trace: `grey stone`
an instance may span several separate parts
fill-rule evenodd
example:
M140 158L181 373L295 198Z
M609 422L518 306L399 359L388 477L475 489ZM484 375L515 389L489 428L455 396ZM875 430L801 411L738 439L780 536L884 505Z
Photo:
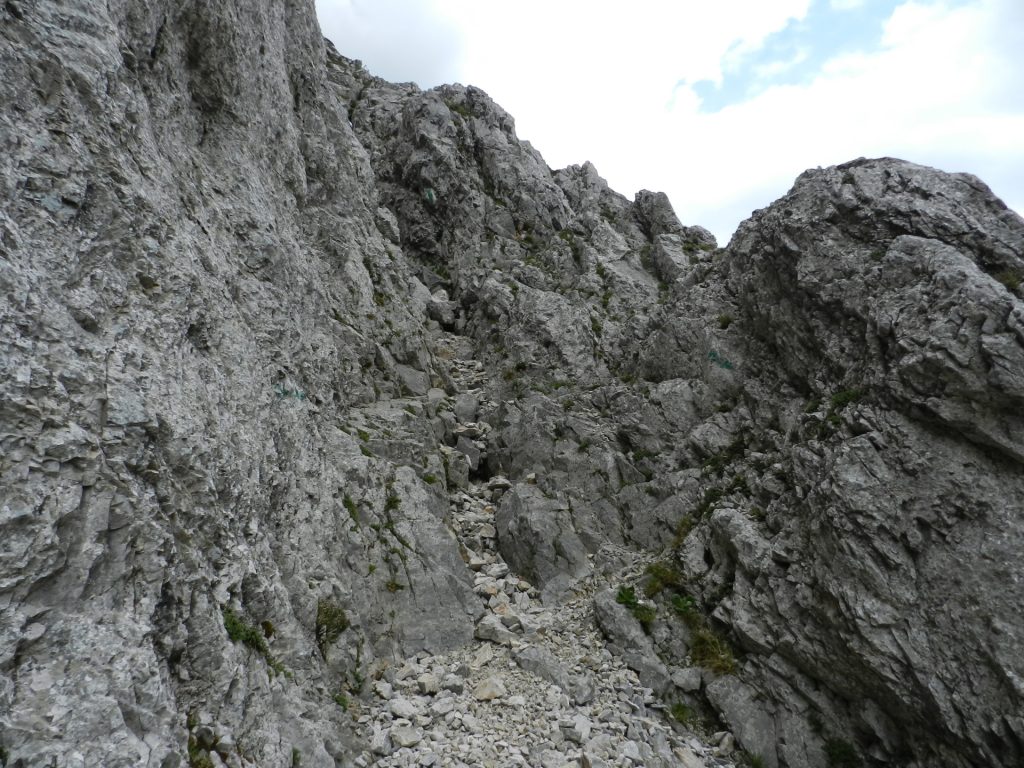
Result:
M445 457L446 477L448 485L453 488L462 489L467 489L469 486L469 477L470 465L469 458L463 453L459 451L450 450L444 453Z
M414 719L420 710L418 706L409 700L402 698L393 698L388 703L388 709L395 718L404 718L410 720Z
M461 393L455 399L454 412L458 420L463 423L475 422L478 414L480 405L480 396L474 393Z
M596 594L593 601L596 624L618 651L627 665L637 673L642 683L660 693L665 693L670 688L672 681L668 668L661 660L651 638L645 634L639 623L626 606L616 602L616 591L609 589Z
M417 677L417 688L421 694L433 695L439 692L441 684L437 677L432 674L427 673Z
M377 729L375 729L370 740L370 749L373 754L384 756L390 755L394 749L390 737L389 732Z
M417 728L405 726L397 726L390 729L390 737L393 744L398 748L406 748L413 747L420 743L422 739L422 734Z
M431 387L429 376L425 372L414 369L408 366L399 364L395 366L395 371L399 379L401 384L408 393L413 395L422 396L427 394Z
M495 677L489 677L480 682L473 690L473 697L479 701L490 701L504 696L508 693L505 685L501 678Z
M778 767L777 740L773 718L757 700L757 692L734 677L724 676L708 684L706 688L708 699L722 715L743 748L750 753L759 755L767 768ZM722 753L731 752L732 734L724 733L719 743Z
M573 525L572 517L564 506L555 500L547 498L534 486L519 484L503 496L495 517L499 549L509 565L534 584L542 587L557 576L565 576L574 579L587 575L591 569L586 550Z
M474 442L461 434L457 439L455 449L465 456L468 461L469 469L474 471L478 468L481 456L481 452Z
M702 683L702 673L700 669L696 667L691 667L683 669L677 669L671 670L671 678L674 685L684 692L694 692L700 690Z
M477 639L490 641L500 645L511 645L515 635L503 625L500 617L492 613L488 613L478 622L475 632L475 636Z
M587 675L576 676L547 649L537 646L527 646L513 652L513 658L520 667L556 685L572 697L577 705L586 705L594 698L594 683Z

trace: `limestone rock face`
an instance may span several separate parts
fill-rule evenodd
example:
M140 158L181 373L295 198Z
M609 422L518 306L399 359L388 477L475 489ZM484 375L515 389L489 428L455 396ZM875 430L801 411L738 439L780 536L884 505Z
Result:
M442 382L424 338L424 291L381 230L371 165L326 80L323 46L311 2L105 3L11 2L0 11L0 327L0 744L7 765L158 766L181 765L196 726L211 728L226 758L280 766L302 753L306 765L331 763L359 739L330 697L354 684L375 659L468 642L479 607L453 538L440 520L448 504L420 479L422 453L438 447L426 411L410 414L383 398L405 395L401 365ZM416 446L416 473L398 459L404 446ZM394 437L377 441L387 421Z
M590 569L586 550L574 528L569 512L555 500L545 498L535 486L520 485L505 494L496 515L495 521L502 554L508 563L541 589L560 576L575 578L585 575Z
M1020 712L1024 663L1019 643L1024 594L1008 585L1019 581L1024 483L1020 437L1024 366L1024 307L1015 276L1024 273L1024 225L972 176L943 174L894 160L862 161L804 174L787 196L743 225L729 248L729 281L743 310L737 331L749 336L750 374L779 391L796 390L806 400L776 406L789 435L772 441L782 462L769 468L778 480L755 482L752 501L764 507L763 523L719 509L710 517L708 548L720 578L733 580L732 594L718 609L751 649L773 651L752 658L762 685L792 703L788 686L805 679L821 682L848 702L852 730L879 751L907 749L946 765L1010 765L1021 759ZM783 740L787 715L776 717L777 738Z
M649 766L735 760L734 740L769 766L885 765L1011 768L1024 762L1024 341L1024 223L976 179L882 158L805 172L786 197L745 222L725 249L703 228L681 224L664 194L642 191L631 201L611 190L590 163L554 171L515 132L514 119L475 87L390 85L323 43L310 1L10 0L0 7L0 691L0 761L9 766L360 765L478 749L485 718L454 706L524 708L516 728L551 722L545 734L503 733L529 764L604 764L624 753ZM671 741L685 725L650 719L666 707L728 723L713 746ZM614 722L590 721L590 701L616 702ZM395 704L375 720L359 715L374 694Z

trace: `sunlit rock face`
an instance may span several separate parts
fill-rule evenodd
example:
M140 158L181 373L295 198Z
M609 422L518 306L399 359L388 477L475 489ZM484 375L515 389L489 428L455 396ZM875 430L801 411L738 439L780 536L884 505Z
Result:
M451 85L428 91L378 80L322 41L311 2L259 0L201 3L11 0L0 7L0 761L8 766L368 765L428 747L455 755L472 730L451 726L453 707L494 707L528 683L492 679L504 660L529 672L547 714L501 731L530 766L556 755L599 765L603 748L651 765L697 764L679 724L663 723L639 740L585 714L620 670L666 701L726 729L766 766L1018 766L1024 754L1024 224L978 180L884 158L805 172L787 196L748 219L725 249L702 227L681 224L664 194L641 191L632 202L611 190L591 164L552 171L482 90ZM559 637L590 638L597 622L613 662ZM372 708L393 687L411 707ZM469 665L486 646L499 660ZM616 725L639 727L635 709ZM561 722L550 737L529 730ZM716 759L741 760L719 744Z

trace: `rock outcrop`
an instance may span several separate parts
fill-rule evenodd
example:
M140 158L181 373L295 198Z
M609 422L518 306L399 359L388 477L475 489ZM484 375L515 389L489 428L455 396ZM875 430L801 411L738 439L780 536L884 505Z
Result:
M0 766L134 766L584 764L827 766L1015 766L1024 762L1024 317L1024 223L978 180L884 158L805 172L787 196L745 222L725 249L702 227L682 225L663 194L641 191L632 202L608 188L591 164L554 171L515 132L513 119L477 88L385 83L323 42L308 0L201 3L10 0L0 7L0 684Z

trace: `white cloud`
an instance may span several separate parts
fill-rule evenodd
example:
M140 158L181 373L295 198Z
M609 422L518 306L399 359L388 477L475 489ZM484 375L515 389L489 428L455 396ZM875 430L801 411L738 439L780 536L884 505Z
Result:
M990 0L956 8L910 2L898 8L886 25L883 50L870 54L853 54L834 59L806 86L774 86L751 100L710 115L676 109L669 122L689 140L670 166L660 166L659 179L683 218L706 222L722 235L748 212L749 201L764 189L763 205L786 190L801 169L840 162L859 156L897 156L949 170L976 172L1018 209L1024 198L1024 110L1007 109L1005 95L1024 91L1019 48L998 43L999 33L1015 0ZM699 186L680 182L683 174L703 181Z
M461 34L458 26L439 13L432 0L316 0L316 9L323 34L332 41L342 54L365 62L374 74L393 81L413 81L424 87L430 87L459 78L461 69Z
M809 49L801 48L794 52L790 58L781 60L772 61L755 66L754 71L754 77L759 81L765 81L770 80L788 72L796 68L808 60L810 55Z
M861 9L865 4L867 0L829 0L829 4L832 9L838 11L847 11Z

